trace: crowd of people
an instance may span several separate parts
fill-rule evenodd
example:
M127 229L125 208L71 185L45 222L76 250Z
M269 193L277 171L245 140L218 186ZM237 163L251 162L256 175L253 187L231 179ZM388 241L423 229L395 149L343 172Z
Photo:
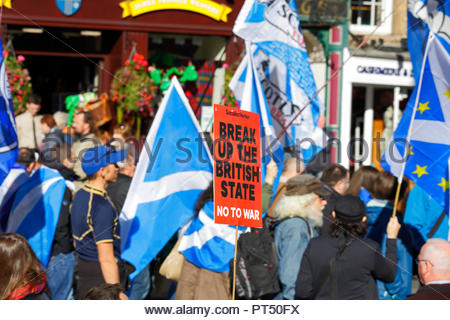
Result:
M131 127L125 124L112 128L113 135L107 139L100 135L91 115L85 111L75 115L71 127L67 127L67 113L38 115L40 99L32 94L27 103L27 111L16 118L20 150L16 164L1 187L0 202L0 299L144 299L149 296L156 271L148 266L129 283L128 276L135 268L120 258L120 226L118 216L124 204L138 160L139 148L133 141ZM310 170L297 157L286 154L277 190L271 190L278 170L273 160L268 164L263 189L263 210L267 212L266 220L270 221L280 290L270 297L276 299L377 299L392 300L415 299L450 299L450 244L448 240L448 217L440 206L421 188L406 182L401 183L398 203L394 203L398 182L393 175L370 166L363 166L353 173L338 164L329 164L319 172ZM25 237L16 230L11 230L10 223L27 208L19 203L22 199L19 195L31 192L37 178L56 173L65 183L59 198L55 195L54 203L59 213L48 262L40 261ZM226 249L199 253L183 252L184 262L178 280L176 299L231 299L229 264L235 247ZM212 185L198 198L192 225L199 219L213 219ZM413 292L413 278L416 273L422 285L417 293ZM218 225L216 232L229 232ZM178 234L189 233L189 225ZM392 215L395 204L397 208L396 216ZM212 267L210 261L221 261Z

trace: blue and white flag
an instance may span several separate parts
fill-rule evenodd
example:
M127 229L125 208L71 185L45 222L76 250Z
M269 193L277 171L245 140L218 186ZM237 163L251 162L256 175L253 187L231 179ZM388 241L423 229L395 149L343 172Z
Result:
M423 189L443 207L448 211L449 207L448 196L449 188L448 161L450 153L450 51L445 47L443 38L430 33L425 53L419 80L409 100L403 116L383 157L381 165L397 177L403 177L403 173Z
M27 239L31 247L42 264L46 267L50 259L51 249L63 199L66 186L64 179L58 171L44 166L42 166L20 187L16 193L13 203L7 226L7 232L12 232L21 234Z
M275 131L266 98L263 91L255 66L252 56L248 55L248 64L246 70L245 80L243 86L243 94L240 103L242 110L256 113L260 115L261 137L261 181L264 181L266 173L266 167L272 158L276 162L278 169L278 176L275 180L273 186L275 191L277 190L279 175L280 177L283 168L284 152L283 146L280 143L276 138ZM248 52L250 49L250 43L246 41L246 46Z
M0 186L0 233L5 231L12 205L12 201L14 200L14 196L16 192L23 183L28 179L28 175L24 167L16 163L11 169L9 173Z
M242 99L242 84L249 60L249 52L252 52L255 68L268 103L276 134L281 133L284 129L303 107L307 107L293 123L280 140L283 146L301 146L305 164L326 145L327 138L322 129L317 128L317 122L324 107L316 96L308 106L308 101L315 95L317 91L307 54L294 1L288 3L284 0L267 1L247 0L244 4L234 26L234 33L246 40L253 43L251 50L247 50L247 54L230 83L230 87L238 100Z
M177 79L173 78L170 88L165 94L149 132L134 175L124 206L120 215L122 258L132 264L137 270L130 276L133 278L148 265L178 229L192 217L196 201L203 190L207 188L212 180L213 167L211 155L201 135L201 129Z
M4 57L0 55L0 135L0 185L8 174L17 159L18 151L18 145L17 132L15 123L13 103L5 67ZM4 51L0 40L0 52Z
M216 272L229 272L229 263L234 256L236 230L235 226L219 224L214 223L214 202L207 202L196 217L192 220L180 241L179 250L187 260L198 267ZM246 227L239 227L239 234L246 230Z
M418 83L425 49L429 33L431 31L439 38L445 41L441 43L450 43L450 1L446 0L408 0L407 8L408 7L407 15L408 19L408 45L413 66L413 70L415 78L415 82Z

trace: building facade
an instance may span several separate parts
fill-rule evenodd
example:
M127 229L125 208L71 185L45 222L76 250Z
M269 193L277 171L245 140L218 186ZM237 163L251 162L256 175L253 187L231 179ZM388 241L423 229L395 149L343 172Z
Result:
M224 71L220 69L222 60L226 58L225 50L230 50L230 58L234 53L233 46L229 44L235 20L244 0L132 0L128 1L112 0L11 0L11 8L3 7L2 26L3 43L14 49L15 53L24 55L27 59L25 63L30 72L34 91L43 97L45 111L52 112L63 108L62 97L95 87L99 93L108 92L114 74L130 56L131 52L138 52L145 58L163 68L185 64L193 62L202 69L204 63L211 62L205 74L216 74L211 87L220 88L224 80ZM220 91L212 89L214 98L220 97Z

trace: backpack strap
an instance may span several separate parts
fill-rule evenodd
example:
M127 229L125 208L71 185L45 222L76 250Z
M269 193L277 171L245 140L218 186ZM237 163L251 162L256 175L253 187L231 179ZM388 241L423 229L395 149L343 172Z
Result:
M433 237L442 223L446 215L446 211L444 209L443 211L430 231L427 235L427 236L429 239Z
M331 277L331 299L337 299L337 281L336 262L343 253L346 248L350 246L354 240L353 236L348 242L346 235L344 238L339 240L338 249L336 255L332 257L329 263L329 267L327 273L321 277L318 285L313 292L312 299L315 299L317 295L322 288L328 278Z

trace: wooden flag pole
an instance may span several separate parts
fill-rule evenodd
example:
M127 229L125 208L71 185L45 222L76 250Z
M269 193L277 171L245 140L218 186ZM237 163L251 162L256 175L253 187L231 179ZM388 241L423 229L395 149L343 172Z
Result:
M233 270L233 281L232 296L232 300L235 300L235 293L236 281L236 262L237 254L238 236L238 225L236 225L235 245L234 257Z
M395 217L396 217L398 203L399 201L399 196L402 184L403 183L398 183L398 184L395 197L394 203L393 212L392 216Z

